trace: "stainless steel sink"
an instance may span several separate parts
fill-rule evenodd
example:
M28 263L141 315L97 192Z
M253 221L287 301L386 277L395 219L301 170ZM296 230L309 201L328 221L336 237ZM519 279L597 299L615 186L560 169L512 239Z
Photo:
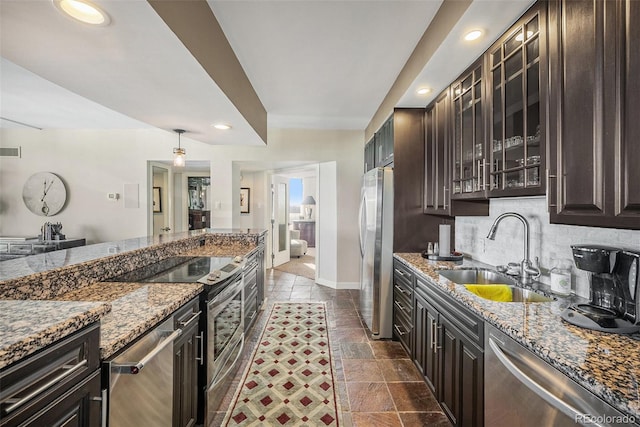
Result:
M504 284L512 286L517 286L517 281L510 276L492 270L484 269L463 269L459 270L446 270L438 271L439 274L457 284Z
M551 302L553 299L531 290L520 287L515 279L507 275L492 270L484 269L466 269L462 270L445 270L437 272L442 276L450 280L455 283L463 285L470 285L467 290L483 298L494 301L501 302ZM492 287L490 285L499 285Z

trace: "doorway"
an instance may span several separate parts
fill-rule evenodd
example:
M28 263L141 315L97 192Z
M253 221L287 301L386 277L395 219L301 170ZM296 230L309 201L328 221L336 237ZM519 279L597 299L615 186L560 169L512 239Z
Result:
M209 176L187 176L187 183L188 219L188 230L195 230L211 227L211 217L209 207L211 180Z

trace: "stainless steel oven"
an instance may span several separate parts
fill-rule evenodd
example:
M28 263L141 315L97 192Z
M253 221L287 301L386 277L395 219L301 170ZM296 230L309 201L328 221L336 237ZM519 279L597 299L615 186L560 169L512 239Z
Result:
M205 425L209 424L213 412L217 411L238 365L244 344L244 332L243 291L244 285L243 274L241 270L228 279L230 283L219 293L206 301L207 321L207 367L206 372L207 384L205 396L206 406Z
M199 282L205 284L200 299L200 308L201 312L199 337L206 345L204 357L198 370L198 422L208 426L211 412L217 411L236 370L242 353L244 342L244 313L243 294L244 282L243 269L245 262L243 258L215 257L185 257L175 256L111 279L113 281L167 283L188 283Z

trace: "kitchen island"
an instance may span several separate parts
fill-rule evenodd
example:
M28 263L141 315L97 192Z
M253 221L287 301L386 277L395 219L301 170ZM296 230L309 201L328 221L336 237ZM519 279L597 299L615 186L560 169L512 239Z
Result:
M427 261L418 253L396 253L394 259L459 303L482 320L492 325L562 373L628 417L632 423L640 423L640 360L637 356L640 352L640 341L625 335L605 333L576 327L561 320L560 313L571 303L579 297L556 297L553 302L537 303L497 302L482 298L470 292L462 285L454 283L438 274L438 270L479 267L478 263L466 260L462 265L446 262ZM548 286L535 283L535 291L548 294Z
M0 263L0 373L8 372L32 355L36 355L60 341L97 322L100 326L100 360L107 360L120 352L201 293L204 286L200 283L147 283L109 282L111 278L140 269L148 268L157 262L173 256L243 257L255 252L260 238L264 239L264 230L221 230L207 229L191 232L141 238L69 249L7 261Z

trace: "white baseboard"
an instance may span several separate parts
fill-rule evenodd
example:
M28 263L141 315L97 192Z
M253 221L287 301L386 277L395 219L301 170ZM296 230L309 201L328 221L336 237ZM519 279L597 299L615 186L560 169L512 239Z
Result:
M316 278L316 283L334 289L342 290L355 289L360 289L360 284L357 282L338 282L320 278Z

